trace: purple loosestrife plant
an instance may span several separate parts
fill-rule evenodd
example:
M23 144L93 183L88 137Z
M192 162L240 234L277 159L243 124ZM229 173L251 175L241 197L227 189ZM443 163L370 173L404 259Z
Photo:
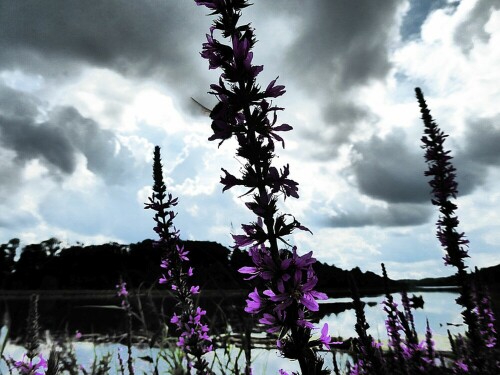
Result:
M207 361L203 358L204 354L213 350L212 341L208 334L208 325L204 323L205 311L194 303L194 296L199 293L199 286L191 285L189 278L193 275L193 268L189 266L188 252L184 248L179 238L179 232L173 225L173 221L176 215L172 209L178 203L178 199L166 194L166 187L163 181L160 147L156 146L154 152L153 176L154 180L153 193L145 207L155 211L154 219L156 223L154 230L161 238L154 243L165 252L160 266L163 270L163 274L158 283L168 286L177 300L176 310L170 321L177 326L179 337L177 344L186 354L188 369L194 368L197 374L211 374ZM190 358L194 359L192 364Z
M219 140L219 147L225 140L235 137L238 143L237 156L244 160L240 176L236 176L224 169L221 181L224 191L239 185L247 189L243 195L250 198L245 204L257 217L257 221L242 225L243 234L233 235L236 247L248 247L254 266L244 267L239 272L249 275L248 279L259 278L266 284L263 290L255 289L249 296L245 310L260 317L259 322L267 327L266 332L278 334L277 346L285 358L298 360L303 374L317 374L328 373L323 367L323 359L318 356L318 349L330 345L323 340L311 340L311 332L314 327L309 319L310 313L319 309L317 300L327 299L326 295L314 289L318 281L312 266L316 261L311 252L302 256L298 255L295 247L290 251L278 247L278 240L290 249L286 237L296 230L308 230L291 215L278 212L277 204L279 196L298 198L298 183L290 179L290 165L279 168L272 166L275 150L275 140L285 147L284 140L279 133L293 129L289 124L277 124L277 112L284 109L272 104L272 100L284 94L284 86L277 84L276 78L263 89L256 82L256 77L263 70L263 66L253 64L254 31L249 24L238 25L242 9L250 5L244 0L221 0L205 1L195 0L197 4L205 6L218 16L206 37L201 54L209 63L209 69L222 69L218 84L211 84L211 93L219 100L211 112L213 134L208 140ZM216 31L230 41L226 45L215 38Z
M424 135L422 139L422 147L425 151L425 159L429 169L424 174L433 178L428 182L432 189L432 197L431 202L439 208L440 216L436 224L437 228L437 236L445 252L444 260L446 265L453 265L457 271L457 275L461 288L460 296L456 301L464 308L462 314L464 321L468 328L466 335L467 340L464 344L467 348L468 355L464 358L463 367L467 367L468 371L472 373L486 373L485 365L491 362L485 359L492 356L493 352L489 346L490 341L481 334L479 318L476 312L479 306L475 303L472 295L471 280L466 270L464 259L468 257L468 246L469 242L465 237L464 233L457 231L459 220L455 213L457 206L451 201L456 198L458 191L458 185L455 180L456 170L451 162L452 158L449 150L445 150L444 143L447 136L437 125L431 115L420 88L415 89L424 125Z
M13 366L21 375L45 375L45 370L48 368L47 361L43 358L42 353L32 358L28 357L25 353L21 361L14 361Z
M28 316L26 323L27 324L25 345L27 350L21 361L10 360L13 368L17 369L18 373L24 375L43 375L48 366L46 361L40 352L39 322L38 305L39 295L31 295Z
M359 291L353 278L351 278L350 283L354 309L355 309L356 320L355 329L358 336L355 340L353 345L355 362L354 367L354 373L362 371L362 373L377 375L382 375L386 373L385 365L380 347L378 344L368 332L369 325L366 320L363 303L360 298Z
M388 365L396 375L406 373L406 365L400 332L402 329L399 318L399 313L398 306L393 297L389 292L388 277L385 266L382 262L381 266L383 274L384 284L386 292L386 296L383 303L384 307L383 309L387 316L385 322L388 338L388 343L390 351L389 363Z
M120 283L116 285L117 295L122 300L121 305L125 311L127 315L127 347L128 353L127 364L130 375L134 375L135 371L134 370L132 352L132 311L129 300L129 293L126 286L126 282L120 281Z

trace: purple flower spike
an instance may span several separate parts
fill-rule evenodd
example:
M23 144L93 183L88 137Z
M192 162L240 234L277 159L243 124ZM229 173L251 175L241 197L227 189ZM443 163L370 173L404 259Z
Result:
M239 272L245 275L246 280L259 279L265 285L260 289L254 289L248 296L245 309L247 313L260 315L259 322L267 326L266 331L271 333L281 331L279 342L284 343L278 348L283 356L299 361L302 373L325 373L322 359L318 357L319 340L311 340L311 311L318 311L319 307L317 300L328 298L325 294L314 290L318 280L311 265L315 262L311 252L301 257L297 255L295 248L291 254L287 236L297 229L310 231L289 214L279 213L278 198L299 197L298 183L290 178L290 166L276 167L272 165L276 141L285 146L285 142L280 133L293 130L289 124L277 124L277 112L283 110L265 99L281 97L285 92L285 86L276 84L278 77L270 82L264 90L256 81L257 75L263 70L262 66L254 65L254 54L252 50L256 40L250 24L238 25L242 8L248 6L247 0L224 0L223 5L207 2L209 7L220 16L214 21L201 55L208 60L210 69L220 67L222 72L218 83L210 86L211 92L218 100L210 115L213 133L209 140L220 140L219 147L225 140L234 136L238 144L237 157L242 159L241 175L234 175L222 168L224 175L221 179L223 192L238 185L244 187L246 191L239 198L251 197L243 203L257 216L257 221L242 225L243 233L232 235L236 248L247 248L253 264L240 268ZM213 32L216 28L229 42L224 45L214 39ZM278 248L282 241L288 249Z
M178 199L169 194L166 200L166 187L163 181L160 148L156 146L154 156L153 173L154 181L153 194L145 208L149 208L155 211L154 219L156 223L155 230L159 235L160 239L156 243L156 247L163 251L163 258L160 265L164 272L158 282L170 287L177 302L175 306L176 310L169 321L176 325L179 337L177 344L193 362L187 361L188 368L195 367L201 374L210 374L208 363L202 355L212 350L211 339L208 335L208 326L202 323L202 316L207 313L196 305L193 296L200 293L200 287L189 283L189 279L193 274L193 268L189 266L188 252L179 240L179 231L174 228L173 221L177 214L171 208L178 204ZM125 283L116 286L120 288L119 295L124 295ZM129 368L129 372L133 374L133 370ZM126 297L124 301L128 304Z

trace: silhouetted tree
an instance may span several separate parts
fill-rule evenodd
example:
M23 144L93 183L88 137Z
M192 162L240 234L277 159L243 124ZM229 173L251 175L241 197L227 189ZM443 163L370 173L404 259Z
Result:
M19 247L20 241L17 237L8 241L10 242L0 245L0 288L8 288L10 279L13 272L15 268L15 264L14 260L15 258L17 248Z

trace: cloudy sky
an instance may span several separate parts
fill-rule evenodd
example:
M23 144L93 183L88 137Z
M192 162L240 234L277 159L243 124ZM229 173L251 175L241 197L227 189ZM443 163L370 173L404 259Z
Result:
M313 249L317 259L348 269L354 267L379 272L379 263L385 262L393 278L447 275L453 272L443 266L442 252L435 237L436 209L431 205L420 141L422 126L413 87L420 86L439 125L449 135L447 146L452 149L458 171L460 227L471 241L469 265L481 267L500 263L500 42L500 3L496 0L350 0L254 0L255 5L244 10L243 21L254 24L258 41L253 61L266 67L258 79L262 86L279 75L288 92L274 102L285 109L278 120L295 128L286 134L286 149L278 151L277 167L290 162L292 176L300 185L300 200L288 199L283 206L315 234L301 233L292 238L302 253ZM0 243L17 236L26 244L55 236L69 243L135 242L154 237L152 214L142 208L151 190L151 161L154 145L161 145L167 188L179 198L177 225L184 239L209 240L232 246L231 233L238 233L241 224L253 219L238 196L244 192L235 188L222 194L219 182L221 166L236 174L240 162L234 158L235 144L209 142L210 122L191 97L211 108L216 100L206 93L218 76L199 55L211 21L207 10L188 0L94 1L65 0L33 1L0 0Z

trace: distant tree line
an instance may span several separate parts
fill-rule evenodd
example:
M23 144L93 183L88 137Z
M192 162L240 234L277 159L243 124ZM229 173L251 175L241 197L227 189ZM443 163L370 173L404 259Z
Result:
M149 240L127 245L114 242L98 245L84 245L80 243L66 247L61 247L61 242L54 237L36 244L30 244L20 248L20 239L12 239L6 243L0 245L0 288L21 290L26 289L113 289L121 277L131 287L156 285L161 273L161 249L153 246L153 241ZM251 265L251 261L247 253L238 249L230 250L218 243L205 241L184 241L184 246L188 250L191 263L195 269L194 282L204 289L248 289L251 282L243 281L243 276L236 271L241 267ZM382 278L371 272L364 273L357 267L350 271L345 271L337 267L318 262L314 267L320 281L317 288L325 290L348 289L351 275L360 288L383 286Z

